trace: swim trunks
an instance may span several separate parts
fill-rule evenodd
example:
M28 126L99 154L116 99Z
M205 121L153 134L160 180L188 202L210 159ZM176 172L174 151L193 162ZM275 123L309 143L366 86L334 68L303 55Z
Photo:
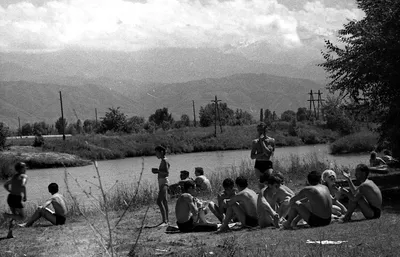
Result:
M370 208L373 210L374 214L372 218L369 219L375 219L380 218L381 214L381 209L371 205L370 203Z
M311 227L317 227L329 225L331 221L331 217L325 219L318 216L312 213L311 213L309 218L307 222Z
M269 169L273 169L273 166L272 161L266 160L257 160L256 159L254 168L258 169L261 173L263 173Z
M64 225L66 220L66 217L59 215L55 214L56 220L56 225Z
M160 188L165 185L168 186L169 182L168 178L167 177L165 178L158 178L158 180L159 188Z
M195 225L193 221L193 220L192 216L187 222L181 223L177 222L177 225L180 231L183 232L187 233L190 232L208 232L217 231L218 227L217 224L213 224L203 225L199 224Z
M22 197L21 195L17 195L9 194L7 200L7 202L10 208L20 208L18 209L24 208L23 204L22 203Z
M247 226L254 227L258 226L258 219L254 217L252 217L246 214L245 225Z

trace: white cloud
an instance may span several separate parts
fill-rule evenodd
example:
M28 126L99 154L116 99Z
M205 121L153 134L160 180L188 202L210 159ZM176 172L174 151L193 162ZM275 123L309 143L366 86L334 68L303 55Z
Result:
M0 50L6 51L19 50L55 50L70 47L77 47L127 51L158 47L222 47L226 45L243 45L258 42L265 42L278 49L288 49L302 47L302 34L314 35L331 36L333 32L341 27L346 18L358 18L361 12L355 10L344 10L324 7L320 2L306 3L303 9L299 11L292 11L275 0L238 0L224 1L210 0L205 3L198 0L149 0L145 2L134 2L119 0L64 0L62 1L50 1L41 6L36 6L26 2L22 2L4 7L0 7Z

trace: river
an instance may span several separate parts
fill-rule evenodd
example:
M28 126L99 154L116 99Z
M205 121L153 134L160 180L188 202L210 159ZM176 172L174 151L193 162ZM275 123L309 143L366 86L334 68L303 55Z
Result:
M194 167L200 166L204 168L205 175L217 172L221 172L233 166L238 166L244 161L254 162L250 158L250 150L236 150L234 151L226 151L206 152L172 155L167 156L171 164L170 177L170 182L175 182L179 180L179 171L185 169L189 171L192 177L194 177ZM150 172L152 167L158 167L160 161L154 156L147 157L138 157L115 160L99 161L98 166L100 173L101 179L105 189L108 189L118 184L125 184L129 186L133 183L137 182L143 165L144 169L142 180L144 185L155 185L157 180L155 175ZM65 168L51 168L49 169L35 169L27 171L28 178L27 189L28 200L27 205L34 205L43 201L50 196L47 190L47 185L53 181L59 184L61 193L66 194L64 178ZM298 155L305 158L312 153L316 153L321 160L347 166L354 166L359 163L367 163L369 159L369 154L357 154L333 156L329 154L329 150L327 145L315 145L311 146L304 146L276 148L274 158L284 162L291 154ZM67 168L67 172L70 174L68 183L73 193L78 195L84 197L83 191L72 178L76 178L83 189L95 192L98 183L96 171L93 165L90 166ZM6 190L0 190L0 206L5 206L7 194Z

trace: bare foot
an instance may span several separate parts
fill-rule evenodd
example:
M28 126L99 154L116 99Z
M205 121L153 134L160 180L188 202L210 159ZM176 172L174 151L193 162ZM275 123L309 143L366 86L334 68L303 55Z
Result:
M293 229L293 228L289 222L288 221L284 221L286 222L283 222L281 227L280 228L285 230L289 230Z
M273 220L274 226L277 228L279 228L279 224L280 218L279 220L279 215L274 215Z

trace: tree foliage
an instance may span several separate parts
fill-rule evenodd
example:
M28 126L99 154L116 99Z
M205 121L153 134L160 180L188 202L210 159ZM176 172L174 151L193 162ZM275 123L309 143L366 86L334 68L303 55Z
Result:
M2 122L0 122L0 149L4 148L4 147L6 143L6 139L8 135L9 131L9 128Z
M284 111L281 115L281 120L289 122L293 120L294 119L296 119L296 113L294 111L290 110L288 110Z
M149 117L149 122L153 122L154 123L158 126L160 126L164 123L163 127L167 126L165 124L165 122L171 124L175 121L174 120L172 117L172 113L171 115L168 111L168 108L165 107L161 109L157 109L156 112Z
M126 115L120 111L120 107L116 107L118 108L109 108L109 112L106 112L105 116L101 118L101 123L102 131L104 132L109 131L120 132L125 131L126 125Z
M65 118L59 117L60 118L56 121L55 126L59 134L63 134L63 127L64 129L64 134L66 131L68 123Z
M380 140L389 142L396 157L400 155L400 113L400 84L400 1L394 0L357 0L358 7L366 13L363 19L350 21L339 31L337 45L327 40L325 45L327 50L323 54L325 62L320 65L329 73L331 81L327 87L332 91L338 91L343 96L348 96L358 104L360 108L372 109L380 113L375 117L379 125Z

